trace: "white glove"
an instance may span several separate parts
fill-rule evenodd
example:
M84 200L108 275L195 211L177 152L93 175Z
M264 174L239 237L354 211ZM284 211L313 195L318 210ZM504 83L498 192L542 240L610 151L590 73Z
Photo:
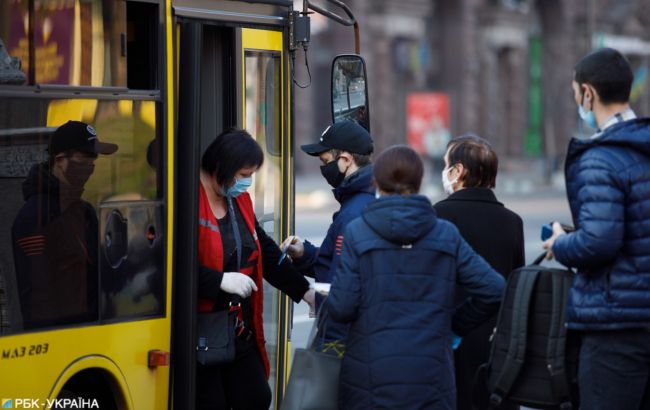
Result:
M225 292L232 294L236 294L243 298L247 298L253 291L257 291L258 289L254 281L248 276L239 272L224 272L220 287Z

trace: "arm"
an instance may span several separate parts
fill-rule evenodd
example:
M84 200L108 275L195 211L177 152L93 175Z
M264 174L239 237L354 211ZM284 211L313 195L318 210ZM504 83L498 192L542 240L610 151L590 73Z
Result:
M361 302L361 283L359 271L359 256L355 251L352 245L353 241L348 239L343 245L342 255L339 260L337 271L333 279L332 285L329 296L326 303L329 313L333 319L339 322L352 322L358 317L358 313Z
M577 200L581 205L575 218L577 231L558 236L552 247L553 254L559 262L567 266L582 268L598 267L611 262L619 254L623 244L623 240L625 217L625 194L622 184L617 179L616 173L608 165L598 161L585 161L577 175L577 181L583 181L582 185L577 188Z
M457 282L470 296L455 312L452 323L452 331L459 336L465 336L469 331L478 326L497 312L505 285L503 277L498 273L463 240L460 236L457 251Z
M287 258L278 266L278 261L281 255L281 252L278 246L266 233L261 227L256 220L255 225L256 232L260 243L264 277L271 285L287 294L293 300L298 304L309 289L309 282L300 274Z
M203 266L199 266L198 281L198 297L204 299L209 299L214 300L218 298L221 288L221 284L223 277L223 272L219 272Z

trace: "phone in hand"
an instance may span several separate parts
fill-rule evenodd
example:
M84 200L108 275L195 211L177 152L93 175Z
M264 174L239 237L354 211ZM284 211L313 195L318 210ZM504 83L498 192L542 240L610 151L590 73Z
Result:
M553 234L552 223L548 223L548 224L543 225L541 229L541 241L545 241L550 238ZM568 233L571 232L575 231L575 227L563 224L560 224L563 230Z

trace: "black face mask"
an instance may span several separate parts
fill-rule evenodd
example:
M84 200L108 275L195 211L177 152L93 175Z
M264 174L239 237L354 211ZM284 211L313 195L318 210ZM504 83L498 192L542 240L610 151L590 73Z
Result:
M321 173L326 180L333 188L337 188L345 178L345 173L340 172L338 165L338 158L320 167Z
M78 189L82 189L90 177L94 170L94 165L90 164L81 163L70 159L66 170L64 173L66 179L71 187Z

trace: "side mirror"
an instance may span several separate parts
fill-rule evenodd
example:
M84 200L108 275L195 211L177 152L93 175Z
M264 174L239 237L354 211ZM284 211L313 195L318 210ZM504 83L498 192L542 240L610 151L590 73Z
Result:
M365 62L361 56L352 54L350 55L339 55L334 59L332 67L331 88L332 116L333 122L338 122L342 120L352 120L356 121L370 132L369 103L367 84L367 78Z

